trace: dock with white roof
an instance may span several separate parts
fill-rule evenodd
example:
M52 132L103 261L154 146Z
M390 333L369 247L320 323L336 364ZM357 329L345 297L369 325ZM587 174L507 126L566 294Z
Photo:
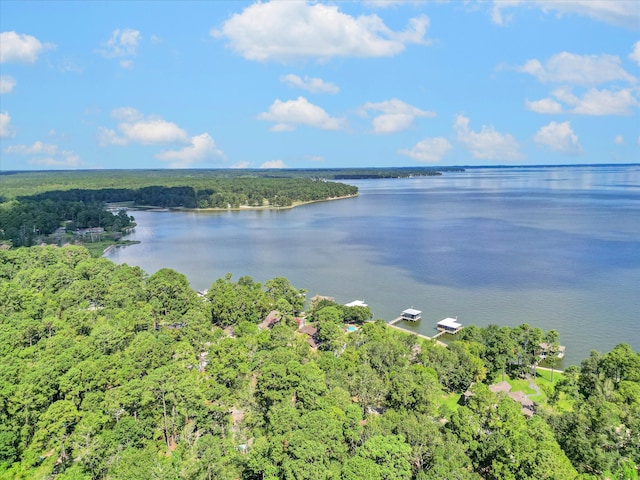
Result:
M457 334L463 327L463 325L457 321L457 318L446 318L438 322L436 328L440 332L433 337L436 338L446 333L451 334Z

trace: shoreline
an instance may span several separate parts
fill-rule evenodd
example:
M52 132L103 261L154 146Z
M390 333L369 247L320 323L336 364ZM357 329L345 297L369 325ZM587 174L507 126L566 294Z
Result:
M286 210L305 205L317 203L341 200L359 197L359 193L356 194L337 197L333 197L322 199L299 202L295 202L287 206L273 206L269 205L257 206L242 206L230 208L190 208L180 207L163 209L163 211L203 212L214 212L237 211L268 210ZM134 210L136 207L132 207Z

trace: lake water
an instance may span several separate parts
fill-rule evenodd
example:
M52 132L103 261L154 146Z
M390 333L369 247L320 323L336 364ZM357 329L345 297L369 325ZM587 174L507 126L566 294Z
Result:
M308 289L308 299L316 294L329 295L343 304L358 298L369 304L376 318L391 320L409 306L424 311L421 323L401 326L432 336L436 322L446 317L457 317L462 324L514 326L523 323L559 331L567 352L563 366L586 359L592 349L605 352L623 341L640 351L640 166L608 166L474 169L435 177L351 181L361 189L357 198L306 205L289 210L220 212L133 212L138 225L129 238L143 243L111 251L105 256L115 262L141 266L149 275L166 266L185 274L195 289L204 289L230 271L236 280L246 274L261 282L284 275L297 287Z

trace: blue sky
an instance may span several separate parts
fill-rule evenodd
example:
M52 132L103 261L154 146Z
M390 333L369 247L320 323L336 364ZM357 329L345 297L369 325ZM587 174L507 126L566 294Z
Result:
M205 2L104 2L0 1L0 170L107 168L327 168L340 167L631 163L640 161L640 2L633 0L374 1L342 2Z

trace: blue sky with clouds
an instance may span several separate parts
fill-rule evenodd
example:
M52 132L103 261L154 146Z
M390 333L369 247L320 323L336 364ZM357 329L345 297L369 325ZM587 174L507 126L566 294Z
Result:
M640 2L633 0L561 0L445 1L277 2L203 1L77 2L0 0L0 170L103 168L172 168L269 167L314 168L374 166L612 163L640 162Z

